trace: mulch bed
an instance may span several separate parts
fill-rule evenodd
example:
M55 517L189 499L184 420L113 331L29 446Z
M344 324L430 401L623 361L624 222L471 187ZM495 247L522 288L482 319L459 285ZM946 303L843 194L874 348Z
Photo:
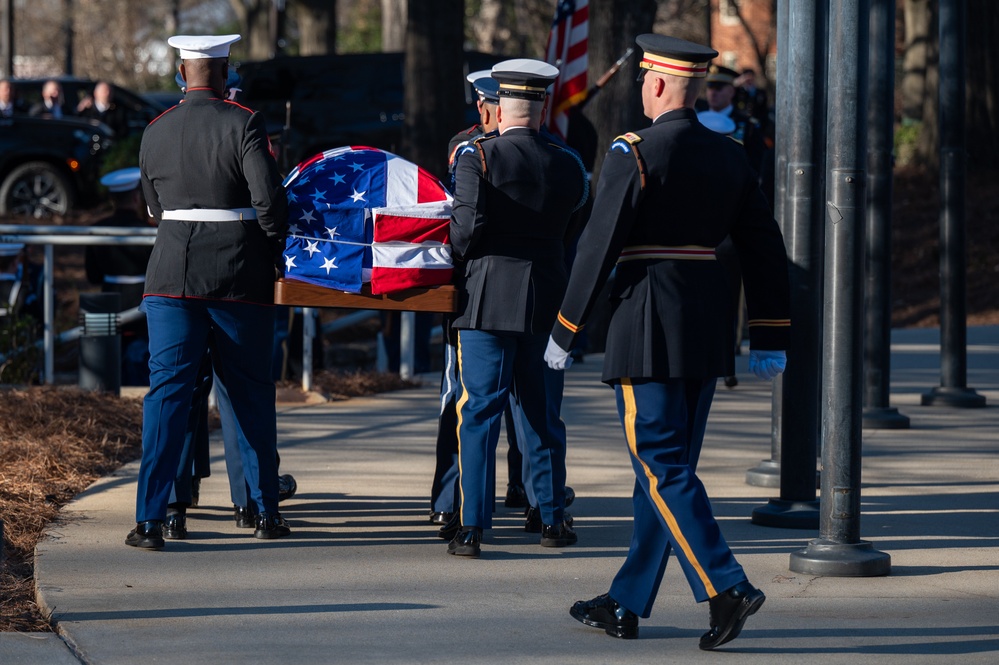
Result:
M141 456L142 399L131 399L61 387L0 388L0 519L4 521L5 556L0 568L0 631L40 632L53 630L34 602L33 552L47 525L57 517L59 510L93 482ZM348 372L320 371L314 377L314 390L332 401L371 395L420 385L393 374L360 371ZM300 390L300 385L283 381L279 386L284 392Z

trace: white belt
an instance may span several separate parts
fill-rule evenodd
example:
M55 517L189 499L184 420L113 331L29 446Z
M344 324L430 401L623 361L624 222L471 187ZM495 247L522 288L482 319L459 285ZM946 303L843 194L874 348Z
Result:
M162 214L162 220L179 221L206 222L222 222L252 220L257 220L256 210L252 208L237 208L235 209L198 209L176 210L165 210Z
M103 281L107 284L127 285L138 284L143 284L145 281L145 275L105 275Z

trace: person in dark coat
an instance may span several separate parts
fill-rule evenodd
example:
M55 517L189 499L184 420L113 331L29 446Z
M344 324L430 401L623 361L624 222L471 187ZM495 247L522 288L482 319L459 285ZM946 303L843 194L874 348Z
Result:
M491 75L499 81L498 137L481 137L458 151L455 192L450 233L453 252L461 266L456 279L460 301L453 325L458 332L457 350L461 391L457 406L461 493L460 528L447 548L451 555L479 557L483 529L490 527L493 498L489 493L501 418L511 391L521 408L524 454L530 457L531 480L542 519L541 545L559 548L576 542L576 535L565 519L565 430L559 415L562 391L561 374L547 370L543 360L544 345L566 282L563 248L573 212L585 203L587 192L585 170L575 154L544 139L538 132L547 89L559 70L537 60L514 60L496 64Z
M254 536L266 540L288 535L291 529L278 511L275 390L271 375L274 328L273 298L276 269L287 231L287 201L269 144L263 116L225 98L229 47L240 35L173 37L167 42L181 51L180 71L188 85L184 101L157 117L144 131L140 152L143 193L159 229L147 272L144 301L150 332L150 388L144 400L143 455L138 478L136 525L125 540L128 545L151 549L163 548L163 525L184 439L199 367L211 336L218 352L211 354L216 376L228 391L240 437L241 461L256 511ZM184 532L179 521L174 532Z
M144 290L145 275L152 248L146 245L87 245L85 252L85 268L88 281L101 286L102 293L120 293L121 312L140 307ZM101 184L107 187L113 207L111 216L98 221L96 225L123 228L149 228L151 224L140 189L140 170L137 166L110 172L101 178ZM121 326L122 359L122 385L145 386L149 381L148 354L148 332L145 319Z
M633 492L634 530L628 556L606 594L574 604L569 613L578 620L620 638L637 638L639 617L649 617L671 551L675 553L697 602L710 602L710 630L701 637L700 648L710 650L736 637L748 616L756 612L766 599L763 592L752 586L723 538L696 468L717 377L731 375L734 368L731 293L725 268L715 259L715 248L730 235L743 265L751 341L750 370L760 378L773 378L783 370L790 329L788 271L783 239L741 145L701 125L693 109L709 61L717 52L684 40L649 34L636 38L645 55L641 63L643 107L652 127L615 138L603 163L591 217L579 241L577 258L545 355L550 368L566 368L570 350L611 270L616 267L602 380L613 386L636 479Z
M110 127L116 137L120 138L128 134L128 123L125 109L117 104L114 99L113 89L110 84L105 81L98 81L94 87L93 94L84 98L77 107L77 115L81 117L99 121Z
M41 100L30 107L29 112L29 116L34 117L60 119L73 116L73 110L65 103L62 86L57 80L52 79L47 81L43 84L42 91Z
M745 146L751 166L758 176L762 173L764 154L766 147L762 128L757 119L737 109L734 104L736 90L734 84L737 74L734 70L718 65L710 65L707 76L707 110L729 116L735 124L735 129L727 135Z

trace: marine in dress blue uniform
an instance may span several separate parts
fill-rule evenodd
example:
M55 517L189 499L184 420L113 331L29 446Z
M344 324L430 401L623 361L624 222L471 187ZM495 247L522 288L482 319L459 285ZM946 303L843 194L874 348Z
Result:
M670 552L674 551L697 601L710 601L711 629L700 639L702 649L711 649L737 636L745 620L761 606L766 596L752 586L723 538L704 489L695 471L717 377L731 375L734 368L731 296L726 271L715 259L715 247L730 234L743 265L752 349L750 365L756 375L771 378L781 371L790 328L787 262L782 237L742 146L699 124L693 106L713 50L681 40L658 35L641 35L636 42L644 49L642 97L646 115L654 120L651 127L616 138L605 158L590 220L580 239L576 263L545 356L552 367L564 367L570 349L612 268L616 266L603 379L613 386L636 479L633 495L634 534L626 560L605 595L573 605L571 615L616 637L638 637L638 617L650 616Z
M150 389L144 401L143 455L138 478L136 525L125 543L154 550L163 546L162 526L179 461L198 370L210 336L214 336L216 376L226 385L240 434L241 462L258 513L254 535L259 538L277 538L291 532L278 511L275 391L270 373L274 335L273 290L275 271L287 229L287 203L261 115L224 98L229 45L240 38L237 34L219 37L175 36L167 42L180 50L181 72L188 84L184 102L163 113L146 128L139 153L143 192L152 215L160 224L146 276L145 303L150 332Z
M457 405L461 504L461 529L449 544L448 553L463 556L479 556L482 529L491 527L492 498L489 493L501 417L511 391L521 406L524 451L530 458L531 478L543 520L541 545L558 547L575 543L576 535L564 521L565 431L559 415L562 390L561 374L547 369L542 358L546 336L565 287L564 244L572 213L586 200L586 174L575 155L545 140L538 132L547 87L558 73L556 68L536 60L513 60L497 64L491 73L500 83L499 137L483 137L458 151L450 238L461 267L456 278L461 301L453 326L458 332L458 355L461 392Z

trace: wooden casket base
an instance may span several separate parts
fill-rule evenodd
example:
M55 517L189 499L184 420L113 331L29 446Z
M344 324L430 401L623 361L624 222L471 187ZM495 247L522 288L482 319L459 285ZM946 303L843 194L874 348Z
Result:
M280 279L275 283L275 304L290 306L348 308L429 312L454 312L457 308L457 291L453 285L444 285L432 287L413 288L387 294L373 295L368 282L363 285L361 293L348 293L296 280Z

